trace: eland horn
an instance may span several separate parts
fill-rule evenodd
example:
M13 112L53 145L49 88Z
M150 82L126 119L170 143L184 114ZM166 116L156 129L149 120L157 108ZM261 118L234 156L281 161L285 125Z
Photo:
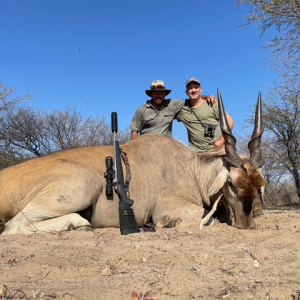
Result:
M236 152L236 148L235 147L236 143L236 139L235 138L232 134L231 130L228 124L221 96L219 89L217 90L218 96L218 101L219 113L220 125L225 142L226 160L233 166L237 168L240 168L242 164L242 160L241 159Z
M260 147L261 141L261 137L263 133L263 127L262 112L262 108L261 93L259 92L255 116L255 120L253 133L250 141L248 145L248 147L250 151L250 159L249 161L252 165L252 171L254 171L259 168L264 164L264 161L262 157L262 151Z

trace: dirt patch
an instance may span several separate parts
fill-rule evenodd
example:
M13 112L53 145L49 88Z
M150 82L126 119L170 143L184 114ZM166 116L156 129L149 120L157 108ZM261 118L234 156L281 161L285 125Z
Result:
M9 291L19 289L26 293L28 298L54 299L95 299L100 300L133 299L130 292L134 291L141 295L151 290L151 297L159 300L172 299L292 299L300 299L300 210L267 210L264 215L256 219L257 230L237 230L225 224L216 224L205 228L200 232L198 228L199 224L194 224L188 227L180 227L160 230L154 233L144 233L121 236L119 229L98 229L93 232L81 232L73 231L60 234L34 234L30 236L18 235L1 237L0 284L5 284Z

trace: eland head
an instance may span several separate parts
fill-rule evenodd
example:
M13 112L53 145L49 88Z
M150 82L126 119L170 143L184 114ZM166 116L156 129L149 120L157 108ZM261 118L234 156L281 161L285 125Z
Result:
M254 130L250 141L248 145L250 152L250 157L242 154L237 154L235 146L236 140L232 133L227 121L221 95L218 89L219 114L220 122L220 126L225 140L226 162L224 166L209 190L208 196L212 196L221 190L225 198L231 213L232 221L232 225L237 228L246 229L254 228L255 224L252 212L253 203L258 194L262 197L262 192L265 182L260 169L264 163L262 156L262 151L260 147L262 132L263 134L262 110L261 95L259 91L256 109Z

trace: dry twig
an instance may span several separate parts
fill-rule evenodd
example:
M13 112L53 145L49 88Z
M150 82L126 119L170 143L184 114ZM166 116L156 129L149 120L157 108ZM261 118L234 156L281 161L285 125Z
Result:
M18 289L13 289L15 290L12 290L6 298L5 300L12 299L23 296L24 298L22 299L28 300L28 298L26 294L22 290Z
M149 291L143 292L145 293L141 292L140 295L136 292L134 291L132 291L131 294L132 297L137 300L158 300L158 298L150 298L151 294L151 292Z
M244 240L245 242L245 244L247 248L246 247L246 251L254 260L258 261L257 257L253 249L251 248L250 244L246 238L239 230L238 228L237 230L238 232Z

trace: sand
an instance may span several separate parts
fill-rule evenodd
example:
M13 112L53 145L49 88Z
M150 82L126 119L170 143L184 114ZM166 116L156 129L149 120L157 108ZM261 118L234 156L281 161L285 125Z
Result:
M75 231L47 233L38 232L28 236L22 235L1 236L0 285L6 285L10 294L16 294L13 299L26 299L23 293L30 299L101 299L105 300L120 299L135 299L130 295L134 291L142 297L147 291L151 293L151 298L160 300L211 299L300 299L300 210L292 209L264 210L264 215L255 219L258 227L254 230L238 230L225 224L218 223L199 231L197 222L187 227L180 226L169 229L162 229L152 233L146 232L124 236L120 235L119 228L97 229L92 232L83 232ZM13 292L16 288L20 292Z

